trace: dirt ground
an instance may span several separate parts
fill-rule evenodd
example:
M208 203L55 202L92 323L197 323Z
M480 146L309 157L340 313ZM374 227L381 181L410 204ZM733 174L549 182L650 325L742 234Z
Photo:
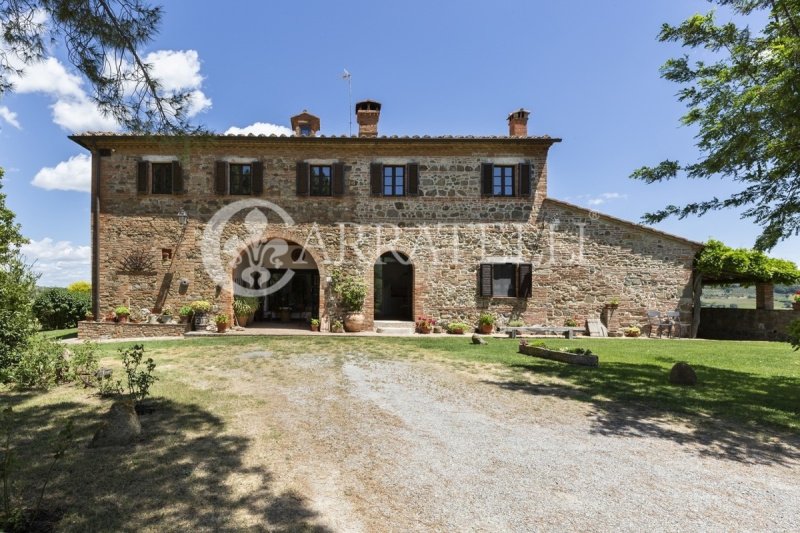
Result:
M727 431L721 439L710 420L707 433L624 406L600 412L591 404L573 399L569 387L532 377L524 384L499 367L358 353L285 355L257 349L242 349L224 362L211 359L169 364L169 373L212 398L229 398L223 407L224 434L244 439L236 464L214 464L223 455L217 442L208 449L208 460L186 465L189 482L211 475L224 478L224 495L195 490L197 498L219 499L226 515L183 520L193 527L278 527L338 531L494 531L579 530L583 531L704 530L800 531L800 450L796 442L769 435Z

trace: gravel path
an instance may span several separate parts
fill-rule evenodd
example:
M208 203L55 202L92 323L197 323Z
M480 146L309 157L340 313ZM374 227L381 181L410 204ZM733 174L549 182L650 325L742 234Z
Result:
M357 354L330 358L314 356L244 358L235 380L236 392L261 397L265 402L241 413L239 426L262 443L252 460L263 462L265 455L284 489L300 492L318 514L320 524L336 531L528 531L532 530L631 531L739 530L760 531L800 531L800 448L795 440L743 434L729 427L702 424L687 426L615 405L603 408L573 399L569 389L543 383L513 384L491 369L425 361L392 360ZM271 441L262 436L267 432L281 436Z

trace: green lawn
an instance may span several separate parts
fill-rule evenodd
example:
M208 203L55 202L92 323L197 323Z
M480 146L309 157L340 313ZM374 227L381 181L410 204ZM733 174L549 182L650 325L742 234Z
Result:
M433 335L426 337L384 338L349 337L238 337L148 342L146 346L168 360L179 352L185 356L214 353L221 359L226 356L228 346L257 344L285 354L313 352L344 355L352 350L377 356L408 358L439 358L462 363L487 363L501 365L511 378L511 386L525 388L532 378L546 379L550 384L548 388L535 387L536 394L552 393L592 403L602 409L617 408L621 406L645 407L664 414L693 415L746 424L774 426L800 433L800 354L793 351L787 343L765 342L646 339L544 340L552 347L585 347L600 356L599 368L578 367L517 354L517 342L509 339L493 339L485 346L472 345L468 337L457 337ZM678 387L668 384L667 377L670 369L678 360L693 364L700 383L695 387ZM114 353L119 345L106 344L101 347L108 354Z
M58 340L72 339L77 337L77 326L76 328L72 328L56 330L42 331L39 334L43 337Z

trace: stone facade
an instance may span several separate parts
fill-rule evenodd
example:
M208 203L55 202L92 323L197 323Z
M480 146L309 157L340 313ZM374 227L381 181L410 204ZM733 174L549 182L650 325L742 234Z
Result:
M181 337L187 330L188 326L184 324L158 324L136 323L125 323L82 321L78 323L78 337L82 339L108 339L131 338L172 337Z
M788 310L755 309L707 308L702 308L698 336L706 339L729 340L747 340L788 341L787 328L791 322L800 318L800 311Z
M292 219L289 225L261 204L266 220L261 232L254 236L243 211L232 217L221 233L223 243L237 243L234 258L262 239L281 239L303 247L319 272L318 311L324 331L341 313L329 283L335 269L363 278L369 288L364 312L369 326L374 316L374 267L383 252L399 252L410 260L413 277L410 315L473 321L485 309L507 319L518 316L529 324L561 325L566 318L598 317L610 299L619 299L613 326L644 325L647 309L692 311L692 259L701 245L552 199L547 199L547 152L556 139L547 137L419 138L227 136L176 138L88 134L71 137L93 153L93 279L95 314L103 317L119 304L136 309L177 308L195 299L212 300L220 311L232 314L234 261L222 261L227 279L212 279L201 253L204 232L212 218L223 208L241 200L271 202ZM531 264L531 294L527 297L480 297L480 264ZM259 162L263 171L263 188L256 194L245 196L215 193L215 170L219 162ZM531 165L531 194L504 197L488 196L482 188L482 164L510 166ZM377 162L387 165L417 164L419 194L387 197L373 195L370 166ZM336 196L297 196L297 161L320 165L342 165L344 190ZM137 193L137 169L142 161L179 163L183 189L173 194ZM144 272L130 273L121 268L122 260L137 251L152 260ZM182 227L176 214L184 209L189 221Z

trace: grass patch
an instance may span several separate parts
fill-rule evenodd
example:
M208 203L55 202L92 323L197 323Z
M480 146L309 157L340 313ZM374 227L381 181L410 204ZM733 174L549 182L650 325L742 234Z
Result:
M77 338L77 328L69 328L67 329L40 331L39 334L41 337L48 338L54 340L63 340L68 339Z

